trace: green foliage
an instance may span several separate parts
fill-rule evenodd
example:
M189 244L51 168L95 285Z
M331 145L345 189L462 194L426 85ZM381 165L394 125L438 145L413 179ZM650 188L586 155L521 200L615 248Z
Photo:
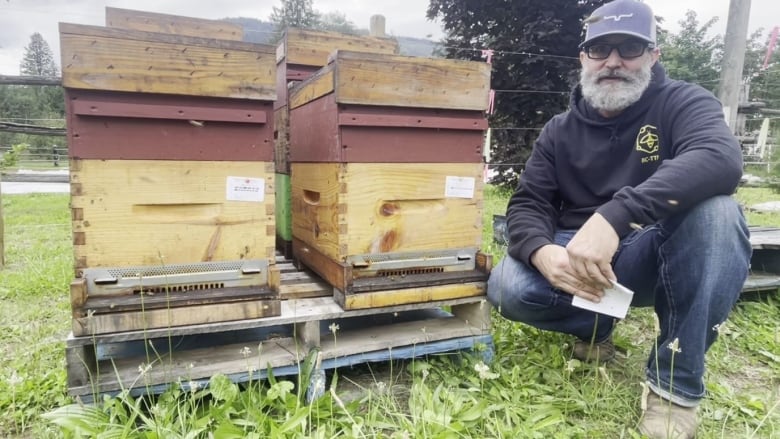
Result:
M347 19L344 13L336 11L320 14L320 20L319 29L323 30L355 35L359 34L359 29L351 21Z
M492 363L484 364L481 346L471 353L442 354L410 360L401 368L394 362L362 373L367 382L359 396L347 401L342 390L349 380L332 380L324 396L308 406L301 401L303 387L295 377L288 379L272 377L239 386L223 375L215 374L205 387L196 382L176 382L159 396L136 397L125 391L98 399L94 405L75 404L65 393L64 339L71 319L67 290L72 276L68 195L12 195L3 197L9 264L0 274L0 329L4 335L0 342L4 360L0 365L0 437L203 438L443 438L640 438L634 427L639 418L639 395L647 354L653 347L652 310L632 309L628 318L617 326L615 339L619 352L618 361L599 367L571 359L571 339L565 335L539 330L494 316L492 333L496 352ZM780 311L777 294L742 299L726 324L719 327L719 340L708 355L708 395L700 409L702 424L697 437L703 439L747 437L762 439L777 438L780 413L777 378L780 373L778 326ZM503 212L510 191L486 187L485 217ZM741 191L740 201L766 201L773 191ZM491 221L485 220L485 237L490 236ZM503 249L497 248L491 254L502 257Z
M662 54L661 61L665 68L669 77L699 84L714 92L718 83L723 47L722 39L719 35L710 36L712 26L718 21L716 16L703 23L699 22L696 12L688 9L684 19L679 21L680 30L676 35L665 31L659 33L659 45Z
M63 88L58 86L26 86L0 85L0 117L5 121L55 127L64 127L64 101ZM24 57L21 66L21 73L25 75L44 76L58 76L58 71L51 50L40 34L34 33L31 37L31 42L25 49ZM36 154L50 153L53 143L63 144L64 139L56 139L50 136L15 134L0 132L0 149L9 149L11 145L21 143L30 144L29 151Z
M578 55L582 29L582 19L605 1L585 1L551 0L543 2L528 0L508 2L501 0L488 0L480 3L478 8L472 0L430 0L427 18L440 20L448 34L444 42L449 58L481 60L481 49L491 49L497 52L493 59L491 85L493 89L522 92L496 92L495 113L490 118L490 125L494 128L491 161L498 174L492 182L503 185L514 186L540 128L554 115L566 109L568 105L568 91L576 81L576 75L579 68Z
M53 77L58 75L58 69L54 60L53 53L49 46L40 33L36 32L30 36L30 42L26 47L20 67L20 74L34 76L46 76Z
M350 21L346 17L344 13L337 11L322 13L313 9L313 0L281 0L281 5L278 7L274 6L273 11L269 19L274 25L277 41L281 36L283 31L289 27L293 27L307 29L312 29L350 34L360 34L359 29Z
M320 21L320 16L313 8L313 0L281 0L281 5L278 7L274 6L273 11L270 17L271 22L274 23L277 33L281 33L288 27L292 27L308 29L312 29L317 27Z
M10 150L6 152L0 152L1 159L0 162L0 170L2 170L14 167L18 164L21 154L25 151L29 149L29 145L25 144L18 144L13 146Z
M775 48L768 60L766 68L763 67L769 47L769 34L762 44L758 44L760 36L753 36L751 49L747 52L752 55L752 68L745 74L749 80L751 100L759 101L765 103L765 108L775 110L775 113L761 112L749 116L747 124L747 130L758 130L764 117L778 118L777 112L780 108L780 37ZM775 128L774 137L779 140L774 143L780 142L779 128ZM777 119L773 119L772 127L780 127Z

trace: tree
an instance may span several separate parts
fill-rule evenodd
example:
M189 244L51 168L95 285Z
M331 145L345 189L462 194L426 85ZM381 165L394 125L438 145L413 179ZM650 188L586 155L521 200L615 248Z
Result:
M274 6L270 19L275 26L275 30L279 36L287 27L294 27L308 29L317 28L320 22L320 14L313 9L313 0L281 0L281 7Z
M35 124L62 127L64 123L64 100L62 87L56 86L26 86L2 85L0 89L0 114L3 118L19 122L28 123L34 119L38 120ZM26 46L20 66L21 75L44 76L58 76L58 69L51 50L48 44L39 33L33 33L30 38L30 44ZM12 145L23 143L29 145L29 151L34 154L51 151L52 138L48 136L4 133L0 134L0 148L7 150Z
M496 90L495 113L489 117L493 131L491 151L491 168L498 173L493 183L514 186L541 127L554 115L566 109L568 105L568 92L577 81L579 44L582 40L582 20L605 1L595 0L548 0L543 2L531 0L430 0L427 16L430 20L440 18L447 34L443 45L448 48L446 55L450 58L481 60L481 48L494 50L491 86Z
M750 99L760 101L766 104L764 108L776 111L780 110L780 49L776 48L769 58L766 68L764 68L764 62L769 46L770 39L769 35L763 44L757 43L760 39L760 35L757 31L751 39L748 49L745 68L747 81L750 86ZM776 113L758 111L758 114L752 116L753 121L748 122L748 130L757 130L764 117L778 117ZM779 126L775 122L773 126Z
M32 33L30 42L25 48L24 56L20 65L20 71L22 75L41 76L58 76L58 69L55 63L53 54L48 44L43 38L40 33Z
M684 18L678 22L681 28L678 33L672 34L666 31L659 32L658 44L661 51L661 61L669 77L699 84L711 91L715 91L718 85L721 59L722 59L723 45L722 39L719 35L708 37L712 26L718 21L717 17L711 18L701 25L696 14L693 10L688 10Z
M360 32L353 23L347 19L345 14L337 11L320 14L320 23L319 28L323 30L343 33L348 34L357 34Z

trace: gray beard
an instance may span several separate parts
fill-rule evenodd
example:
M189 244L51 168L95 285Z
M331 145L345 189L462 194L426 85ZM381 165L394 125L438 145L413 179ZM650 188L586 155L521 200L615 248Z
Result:
M580 75L580 82L582 94L587 103L596 109L611 112L618 112L623 110L638 101L649 85L652 75L651 71L652 63L648 62L641 69L634 73L619 69L606 69L596 72L587 72L583 69ZM597 80L608 76L617 76L625 79L625 81L610 84L608 83L602 84Z

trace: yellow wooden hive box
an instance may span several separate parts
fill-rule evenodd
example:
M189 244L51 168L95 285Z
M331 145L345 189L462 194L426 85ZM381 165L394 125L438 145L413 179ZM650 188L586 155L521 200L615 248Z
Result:
M202 262L262 259L274 264L274 180L273 163L140 160L75 160L71 161L71 204L73 220L74 248L77 269L91 267L156 266ZM249 187L260 184L263 190L250 197L239 195L246 179L251 179Z
M434 255L443 250L460 249L473 256L481 246L483 201L482 165L475 163L292 163L292 231L296 253L312 251L322 258L301 254L320 274L335 286L351 282L348 275L329 273L340 265L366 265L356 261L355 256L367 260L384 255L419 254L421 258Z

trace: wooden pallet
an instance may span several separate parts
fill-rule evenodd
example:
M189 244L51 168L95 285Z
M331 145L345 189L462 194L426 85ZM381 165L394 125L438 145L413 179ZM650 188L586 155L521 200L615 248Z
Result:
M750 240L753 251L751 259L751 270L743 288L743 292L767 291L777 290L780 286L780 228L766 227L750 227Z
M320 349L323 370L365 362L417 357L428 354L475 348L479 345L486 345L492 354L492 338L490 334L490 307L483 296L346 312L330 297L282 300L280 315L275 317L171 328L97 335L90 337L67 337L66 348L69 394L90 403L100 394L114 394L125 388L136 394L161 392L176 382L185 388L195 382L203 386L216 373L225 374L236 382L265 378L270 371L276 376L297 374L301 363L312 348ZM446 305L452 312L442 311ZM140 374L139 366L146 371Z

